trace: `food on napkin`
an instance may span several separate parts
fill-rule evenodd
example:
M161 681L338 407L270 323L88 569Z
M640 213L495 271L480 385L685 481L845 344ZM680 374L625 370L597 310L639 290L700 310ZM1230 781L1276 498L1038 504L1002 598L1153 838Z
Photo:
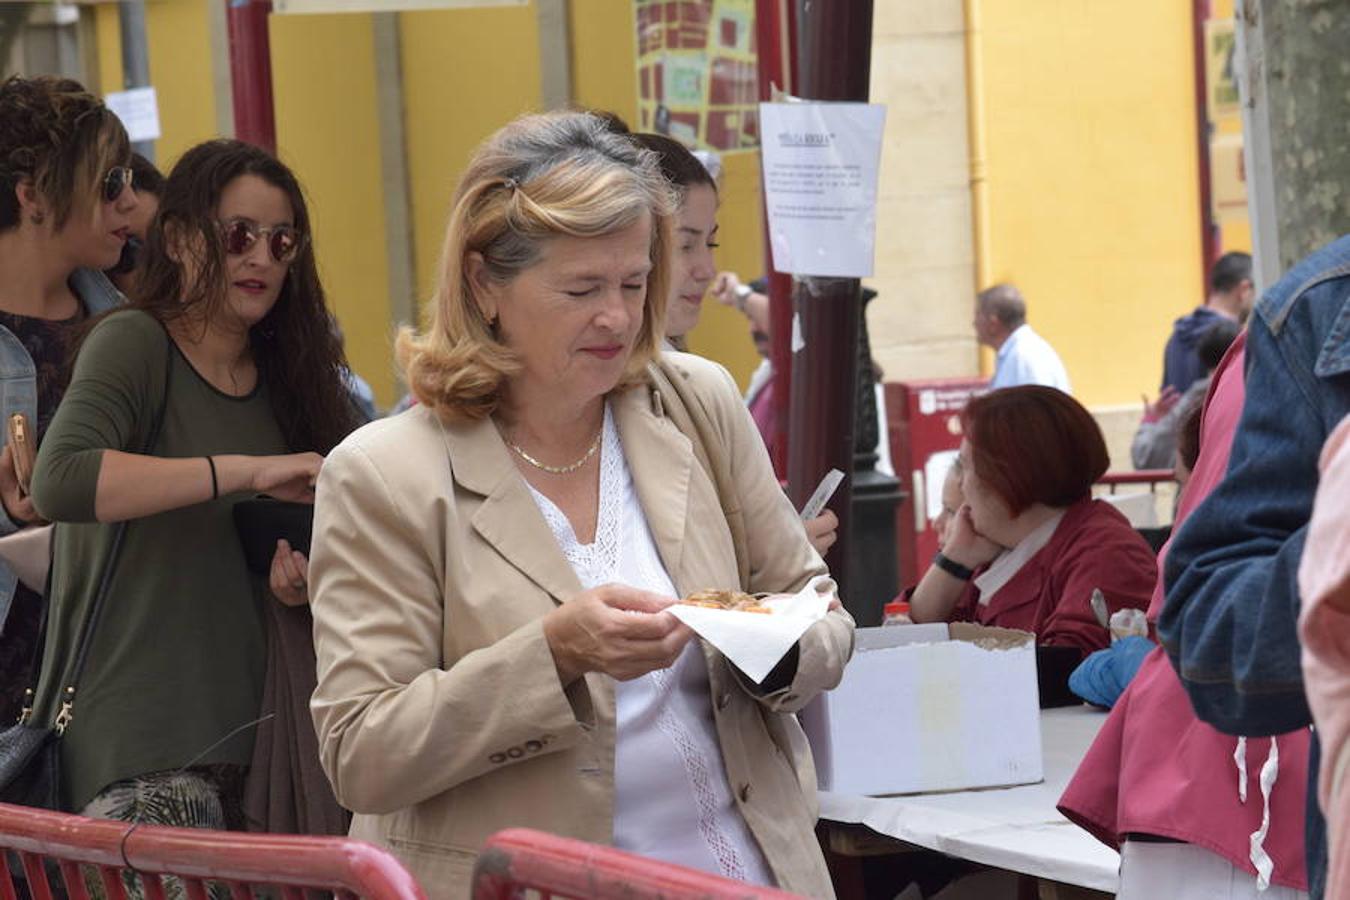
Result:
M762 605L760 599L740 591L709 589L696 592L683 599L680 604L706 608L762 614L771 614L772 610L766 606Z
M756 683L760 683L809 627L826 616L835 593L834 581L823 575L814 578L796 594L775 594L752 600L770 614L753 616L729 615L719 602L717 606L676 602L667 610L720 652L743 673ZM742 598L749 596L739 592L717 591L712 593L738 594ZM689 597L693 600L706 592L701 591Z

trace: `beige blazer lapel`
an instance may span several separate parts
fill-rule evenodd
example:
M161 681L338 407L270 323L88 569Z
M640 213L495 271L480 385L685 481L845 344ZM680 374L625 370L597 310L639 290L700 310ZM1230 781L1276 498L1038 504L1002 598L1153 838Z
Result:
M620 392L612 398L612 409L634 485L659 554L675 587L682 595L690 591L691 577L699 574L688 572L685 559L686 530L689 526L691 476L696 462L689 439L677 429L670 420L658 414L659 402L651 388L643 386Z
M452 475L457 484L485 498L471 518L472 527L509 562L560 603L583 590L574 572L566 560L523 479L516 469L499 434L490 420L442 426ZM460 552L457 547L447 547L448 556L452 559Z

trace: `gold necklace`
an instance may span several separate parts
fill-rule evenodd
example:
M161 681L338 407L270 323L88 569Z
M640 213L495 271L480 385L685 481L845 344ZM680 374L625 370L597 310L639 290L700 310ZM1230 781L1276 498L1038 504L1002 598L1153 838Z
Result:
M581 468L597 452L600 447L603 435L603 424L594 440L584 455L577 461L568 465L560 466L553 466L542 463L533 457L517 444L509 440L505 442L514 451L526 462L534 467L552 474L562 475L571 473Z

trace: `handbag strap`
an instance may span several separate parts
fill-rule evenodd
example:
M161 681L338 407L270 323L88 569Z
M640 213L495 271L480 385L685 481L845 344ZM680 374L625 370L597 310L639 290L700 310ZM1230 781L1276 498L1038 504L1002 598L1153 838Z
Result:
M648 370L654 388L661 402L663 412L691 442L695 456L712 481L731 534L741 590L748 590L750 569L749 554L743 515L740 509L732 477L725 460L725 451L713 424L697 394L685 386L686 378L675 366L659 355Z
M61 735L72 721L76 687L85 666L95 632L106 602L128 526L130 520L123 520L115 525L110 546L89 611L80 629L74 665L61 697L61 705L54 722L55 731ZM148 455L152 452L162 430L169 398L174 350L172 339L165 329L166 349L164 375L164 391L147 440L141 452ZM38 645L36 649L35 674L39 673L51 600L52 569L49 569L46 601L44 607ZM54 533L53 556L55 547Z

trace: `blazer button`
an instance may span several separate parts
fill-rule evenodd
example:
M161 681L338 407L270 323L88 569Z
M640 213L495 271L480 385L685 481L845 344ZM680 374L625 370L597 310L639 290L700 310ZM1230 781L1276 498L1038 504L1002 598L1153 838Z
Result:
M752 787L750 783L745 783L740 786L739 793L740 800L744 803L748 803L752 795Z
M729 706L731 698L730 692L725 692L725 691L719 695L717 699L717 708L719 711L723 711Z

